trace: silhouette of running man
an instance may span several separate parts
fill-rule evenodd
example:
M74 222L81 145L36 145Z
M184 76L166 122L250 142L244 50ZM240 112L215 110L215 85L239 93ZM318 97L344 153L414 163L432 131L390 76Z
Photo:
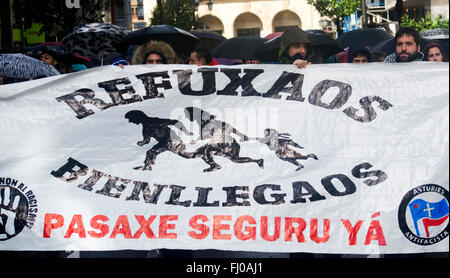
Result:
M221 166L216 163L213 158L213 154L227 158L236 163L246 163L253 162L257 163L260 168L263 168L264 159L254 159L247 157L239 157L240 146L230 134L235 134L240 137L241 141L245 141L249 138L227 123L215 119L215 116L208 113L198 108L192 107L185 108L185 112L190 121L196 121L200 128L200 137L196 140L202 140L209 139L209 142L205 145L195 150L193 157L201 157L210 167L202 171L207 172L213 171L221 169ZM195 143L195 139L194 141L191 143Z
M192 133L188 132L182 123L176 120L155 118L153 117L149 117L143 112L139 110L133 110L126 113L125 117L130 122L138 125L143 124L142 136L143 134L143 140L137 142L137 145L141 146L150 143L152 137L159 142L146 152L146 156L143 166L135 167L136 170L152 170L151 165L155 164L156 156L165 151L170 151L185 158L192 158L192 154L186 153L185 150L185 146L183 142L169 126L170 125L175 126L187 135L192 135Z
M295 170L297 171L305 167L296 160L300 159L305 160L309 158L318 159L315 154L302 155L288 147L291 146L296 148L303 149L304 148L289 138L291 134L285 133L280 133L274 129L265 129L264 132L265 136L261 138L255 138L260 142L267 145L270 149L274 151L278 158L284 161L287 161L299 167Z

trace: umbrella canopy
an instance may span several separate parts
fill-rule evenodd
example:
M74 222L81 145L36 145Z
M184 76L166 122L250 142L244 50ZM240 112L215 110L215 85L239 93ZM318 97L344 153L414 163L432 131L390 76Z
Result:
M77 30L64 37L61 41L67 48L70 52L91 58L100 61L106 56L117 51L116 47L130 31L122 27L116 25L104 23L92 23L84 25Z
M272 33L266 36L265 38L268 40L270 40L280 36L284 33L282 32L274 32L276 33Z
M317 48L321 53L323 58L326 58L334 55L338 53L343 51L343 50L332 37L324 32L318 32L321 30L315 31L317 30L307 30L307 35L311 42L312 46Z
M427 30L420 32L420 35L422 38L429 39L449 40L449 29L437 28L435 29Z
M90 58L77 54L72 54L62 43L56 42L49 42L45 43L39 44L35 46L26 47L23 53L34 58L39 59L43 53L48 53L56 59L61 62L69 64L85 64L90 62Z
M60 74L54 67L46 63L26 55L22 54L0 54L0 76L11 78L20 79L33 79L43 77L55 76Z
M151 26L134 31L125 36L118 46L121 53L126 53L129 46L134 45L141 45L146 43L152 40L158 40L163 41L169 44L174 50L178 54L189 55L192 50L194 50L195 46L199 39L199 38L192 34L182 29L168 25L153 25Z
M215 48L212 54L213 57L218 58L236 59L247 60L251 60L258 59L255 55L259 50L262 44L267 41L267 39L258 37L250 36L241 36L228 39Z
M210 51L211 52L222 42L226 40L227 39L223 36L215 32L206 30L195 30L190 32L190 33L199 38L199 40L196 44L195 48L204 48Z
M345 33L336 40L337 44L342 48L350 47L352 45L357 43L359 44L363 44L367 46L371 47L380 42L393 38L391 34L381 29L373 28L361 28L363 29L358 29L350 31Z
M395 48L395 38L392 38L379 43L371 48L370 50L373 51L382 51L388 54L388 55L396 51ZM424 50L426 46L430 43L437 43L441 45L444 51L444 53L445 57L449 57L449 44L443 41L437 40L431 40L422 38L421 40L420 47L421 45L421 50Z
M333 38L325 33L322 33L311 30L306 31L308 37L311 42L313 49L318 49L321 53L322 57L325 58L336 54L343 51L343 50L336 42ZM279 60L278 56L281 43L281 38L282 32L278 32L276 37L274 34L272 39L262 44L262 45L256 56L260 58L261 61L266 62L275 62Z

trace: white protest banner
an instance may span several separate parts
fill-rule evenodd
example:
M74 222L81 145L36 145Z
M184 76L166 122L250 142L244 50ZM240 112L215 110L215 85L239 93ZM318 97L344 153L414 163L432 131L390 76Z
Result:
M141 65L122 68L107 66L52 78L0 86L1 133L0 138L0 250L91 250L210 249L269 252L292 252L366 254L448 252L449 126L449 63L420 62L394 65L378 63L363 65L342 64L316 65L300 70L291 65L256 65L201 67L186 65Z

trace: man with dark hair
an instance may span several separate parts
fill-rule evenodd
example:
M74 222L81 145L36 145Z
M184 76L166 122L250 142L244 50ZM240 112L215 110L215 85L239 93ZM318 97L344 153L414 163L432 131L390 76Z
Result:
M408 27L404 27L400 28L395 37L395 53L388 55L384 61L386 63L411 62L414 61L423 61L424 55L420 50L420 35L418 31L413 28Z
M210 53L207 49L201 48L197 49L196 49L192 52L191 53L189 59L189 64L197 65L200 66L210 65L212 61L212 57Z
M369 51L366 45L360 44L355 44L350 47L348 53L348 62L351 63L356 64L367 63L371 61L371 56Z

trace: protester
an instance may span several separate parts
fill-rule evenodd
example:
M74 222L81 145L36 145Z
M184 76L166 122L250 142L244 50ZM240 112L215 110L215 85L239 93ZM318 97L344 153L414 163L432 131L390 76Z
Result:
M430 43L425 47L424 52L425 56L427 61L440 62L446 62L447 60L444 53L445 53L441 45L437 43Z
M144 64L173 64L177 63L177 57L175 52L170 45L165 42L161 41L151 41L141 46L136 49L133 55L132 62L133 65Z
M388 54L382 51L376 51L378 50L370 52L371 61L374 62L384 62L385 59L387 55Z
M194 64L199 66L214 65L218 65L217 61L212 57L210 51L204 48L198 48L191 52L189 59L189 64Z
M412 62L413 61L422 61L424 58L424 54L420 50L420 35L418 31L413 28L409 27L403 27L398 30L395 37L395 52L388 55L384 61L386 63Z
M366 46L359 44L357 45L351 46L348 53L348 63L352 63L356 64L367 63L371 61L371 58L370 53Z
M281 36L281 44L280 48L279 55L280 64L294 64L298 68L303 69L307 67L311 63L308 59L311 54L311 43L308 37L306 32L301 29L297 27L291 27L286 30Z
M37 54L39 59L44 62L51 65L57 69L61 74L73 72L73 69L71 64L66 63L65 59L67 59L69 55L66 49L61 45L42 45L38 47Z

